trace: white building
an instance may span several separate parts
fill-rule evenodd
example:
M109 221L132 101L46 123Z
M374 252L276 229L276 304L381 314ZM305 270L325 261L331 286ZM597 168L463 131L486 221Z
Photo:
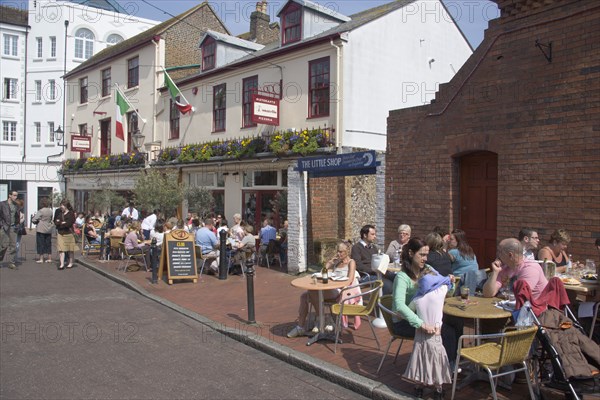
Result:
M65 94L70 92L64 85L62 76L101 50L141 33L159 22L131 16L115 0L91 1L82 0L68 1L29 0L29 31L26 39L22 38L22 56L25 63L26 73L19 82L21 95L20 112L23 117L17 124L17 141L2 141L0 150L2 170L1 180L6 181L12 190L18 190L25 199L25 212L28 217L37 210L38 197L51 196L53 192L62 191L61 184L62 178L57 172L64 155L64 145L69 146L69 130L65 129L70 119L65 112ZM65 132L64 141L59 141L54 132L60 127Z

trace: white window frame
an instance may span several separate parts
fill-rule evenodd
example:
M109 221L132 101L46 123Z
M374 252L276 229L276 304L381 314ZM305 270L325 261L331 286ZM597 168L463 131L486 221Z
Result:
M108 46L111 46L119 43L123 41L124 39L121 35L114 33L109 35L108 36L106 42Z
M48 97L48 101L53 102L57 101L56 100L56 82L54 79L50 79L48 82L49 89L48 92L49 96Z
M2 121L2 142L16 143L17 141L16 134L16 130L17 122L15 121Z
M56 58L57 50L57 41L55 36L50 36L50 58L54 59Z
M88 60L94 53L94 45L95 37L92 31L86 28L81 28L76 31L75 37L74 56L77 59L83 59Z
M43 57L43 38L41 37L36 37L36 59L42 59Z
M49 143L54 143L55 141L55 126L54 122L49 121L48 124L49 133L48 138Z
M35 83L35 93L34 102L36 103L40 103L42 100L42 81L40 80L36 80Z
M17 35L5 34L3 36L3 50L2 54L5 56L18 57L18 46L19 38Z
M3 101L4 100L18 101L18 79L14 78L10 78L6 77L7 78L4 78L3 97Z
M41 123L39 122L34 122L35 134L35 139L34 143L41 143Z

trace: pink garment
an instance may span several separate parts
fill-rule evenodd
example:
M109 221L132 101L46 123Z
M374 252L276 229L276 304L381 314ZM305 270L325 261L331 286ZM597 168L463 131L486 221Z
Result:
M558 277L552 277L540 295L536 298L532 298L532 292L528 284L525 280L520 279L515 282L514 289L516 302L515 309L519 310L526 301L529 300L532 306L532 310L537 317L543 312L546 311L548 307L551 307L559 310L563 310L565 305L569 305L570 301L563 283Z
M542 268L537 262L531 260L523 259L522 261L516 269L511 269L506 266L503 266L501 271L498 275L496 283L496 286L498 290L502 287L508 285L511 279L516 275L516 279L526 281L531 290L532 299L537 299L549 282L544 275Z
M342 292L341 296L346 297L350 297L361 293L360 287L356 287L351 289L345 290ZM343 298L340 298L339 301L344 301L345 304L362 304L362 295L361 297L357 297L350 300L343 300ZM358 330L361 324L361 319L359 316L355 316L353 325L355 330ZM348 316L342 316L342 323L344 328L348 327ZM359 282L354 281L357 283Z

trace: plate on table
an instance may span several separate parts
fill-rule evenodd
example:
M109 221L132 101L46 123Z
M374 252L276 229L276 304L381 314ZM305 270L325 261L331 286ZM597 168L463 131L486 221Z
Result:
M562 282L566 285L569 285L574 286L581 285L581 282L578 280L574 278L566 277L562 278L561 277Z

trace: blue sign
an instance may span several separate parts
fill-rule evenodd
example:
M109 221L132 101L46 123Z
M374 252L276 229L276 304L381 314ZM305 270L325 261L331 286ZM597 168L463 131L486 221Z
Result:
M313 176L339 176L352 175L375 174L376 168L379 164L376 160L376 155L375 151L368 151L364 152L358 152L345 154L300 158L298 161L298 166L297 170L301 172L308 172Z

